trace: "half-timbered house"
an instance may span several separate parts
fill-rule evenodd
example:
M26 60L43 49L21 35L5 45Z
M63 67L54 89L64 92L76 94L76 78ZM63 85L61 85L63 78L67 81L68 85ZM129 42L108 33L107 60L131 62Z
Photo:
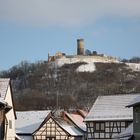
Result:
M16 117L14 108L12 92L11 83L10 79L4 78L0 78L0 103L1 101L0 106L1 106L0 109L0 134L1 140L15 140L16 136L15 129L15 121Z
M33 134L34 140L41 140L39 139L44 140L84 140L84 136L81 130L78 128L70 124L66 121L60 117L56 117L50 116L52 117L49 117L41 127Z
M86 116L85 120L87 127L87 138L88 140L105 139L113 139L113 137L124 131L132 122L133 120L133 112L132 108L128 108L126 107L131 101L137 97L138 97L138 94L124 94L126 95L122 95L104 96L99 96L95 102L87 116Z
M47 110L48 111L20 111L16 112L17 117L16 124L16 132L19 137L24 140L33 140L33 135L32 135L40 126L46 118L47 117L50 115L51 111Z
M6 106L6 102L4 102L0 97L0 139L3 140L4 140L5 130L4 132L5 124L5 116Z
M52 115L50 111L27 111L23 112L17 112L16 129L17 134L22 138L20 139L31 140L80 140L84 139L84 135L83 130L66 119L65 119L61 116Z

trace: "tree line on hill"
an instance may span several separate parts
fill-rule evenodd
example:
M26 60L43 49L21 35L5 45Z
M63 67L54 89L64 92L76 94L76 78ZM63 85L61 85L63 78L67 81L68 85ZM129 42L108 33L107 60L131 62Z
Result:
M81 65L85 63L66 64L59 68L52 68L48 62L41 61L34 63L30 63L26 61L22 61L19 65L14 66L10 69L6 71L0 71L0 77L8 78L10 77L12 81L12 85L16 110L22 110L45 109L63 109L68 110L66 109L85 108L90 108L97 96L101 95L120 94L136 93L140 93L140 72L135 72L127 67L125 63L95 63L96 71L92 72L77 72L76 69ZM135 57L126 62L135 62L140 63L140 57Z

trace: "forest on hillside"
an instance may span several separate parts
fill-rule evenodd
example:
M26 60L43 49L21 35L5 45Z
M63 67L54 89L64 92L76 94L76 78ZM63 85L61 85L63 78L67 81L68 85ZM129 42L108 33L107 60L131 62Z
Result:
M140 93L140 72L134 71L126 66L125 62L140 63L140 57L134 57L129 60L123 58L122 63L95 63L96 67L96 71L92 72L77 72L76 69L85 62L70 64L66 64L59 68L54 68L50 67L49 63L45 61L42 61L34 63L30 63L26 61L21 62L19 65L14 66L10 69L6 71L0 71L0 78L11 78L13 91L14 99L16 110L54 109L63 109L67 110L69 109L84 108L89 109L95 100L97 96L102 95L123 94Z

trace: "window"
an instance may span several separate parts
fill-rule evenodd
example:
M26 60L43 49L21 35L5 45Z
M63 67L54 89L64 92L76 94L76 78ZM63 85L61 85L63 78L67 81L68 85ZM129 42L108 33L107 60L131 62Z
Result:
M100 127L102 132L103 131L105 130L105 124L103 123L99 124L102 125Z
M46 137L46 140L56 140L56 138L54 137Z
M12 120L9 120L9 129L12 129Z
M99 131L100 130L99 123L96 123L96 131Z
M105 123L96 123L96 132L104 132L105 130Z

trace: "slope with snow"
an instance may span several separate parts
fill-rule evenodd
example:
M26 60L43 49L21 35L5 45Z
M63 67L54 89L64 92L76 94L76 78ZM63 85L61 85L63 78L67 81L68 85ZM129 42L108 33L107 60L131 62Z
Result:
M116 59L111 59L104 57L98 57L90 56L92 57L88 56L79 56L75 57L71 57L69 58L63 57L65 58L59 58L57 59L53 62L51 62L52 66L55 67L61 67L65 64L72 64L80 62L84 62L88 64L84 64L78 67L76 71L79 72L93 72L97 69L96 68L94 63L98 62L105 63L116 63L120 62Z
M94 63L91 62L87 64L84 64L78 67L76 71L79 72L94 72L96 69L96 67Z
M140 63L126 63L127 66L134 71L140 71Z

